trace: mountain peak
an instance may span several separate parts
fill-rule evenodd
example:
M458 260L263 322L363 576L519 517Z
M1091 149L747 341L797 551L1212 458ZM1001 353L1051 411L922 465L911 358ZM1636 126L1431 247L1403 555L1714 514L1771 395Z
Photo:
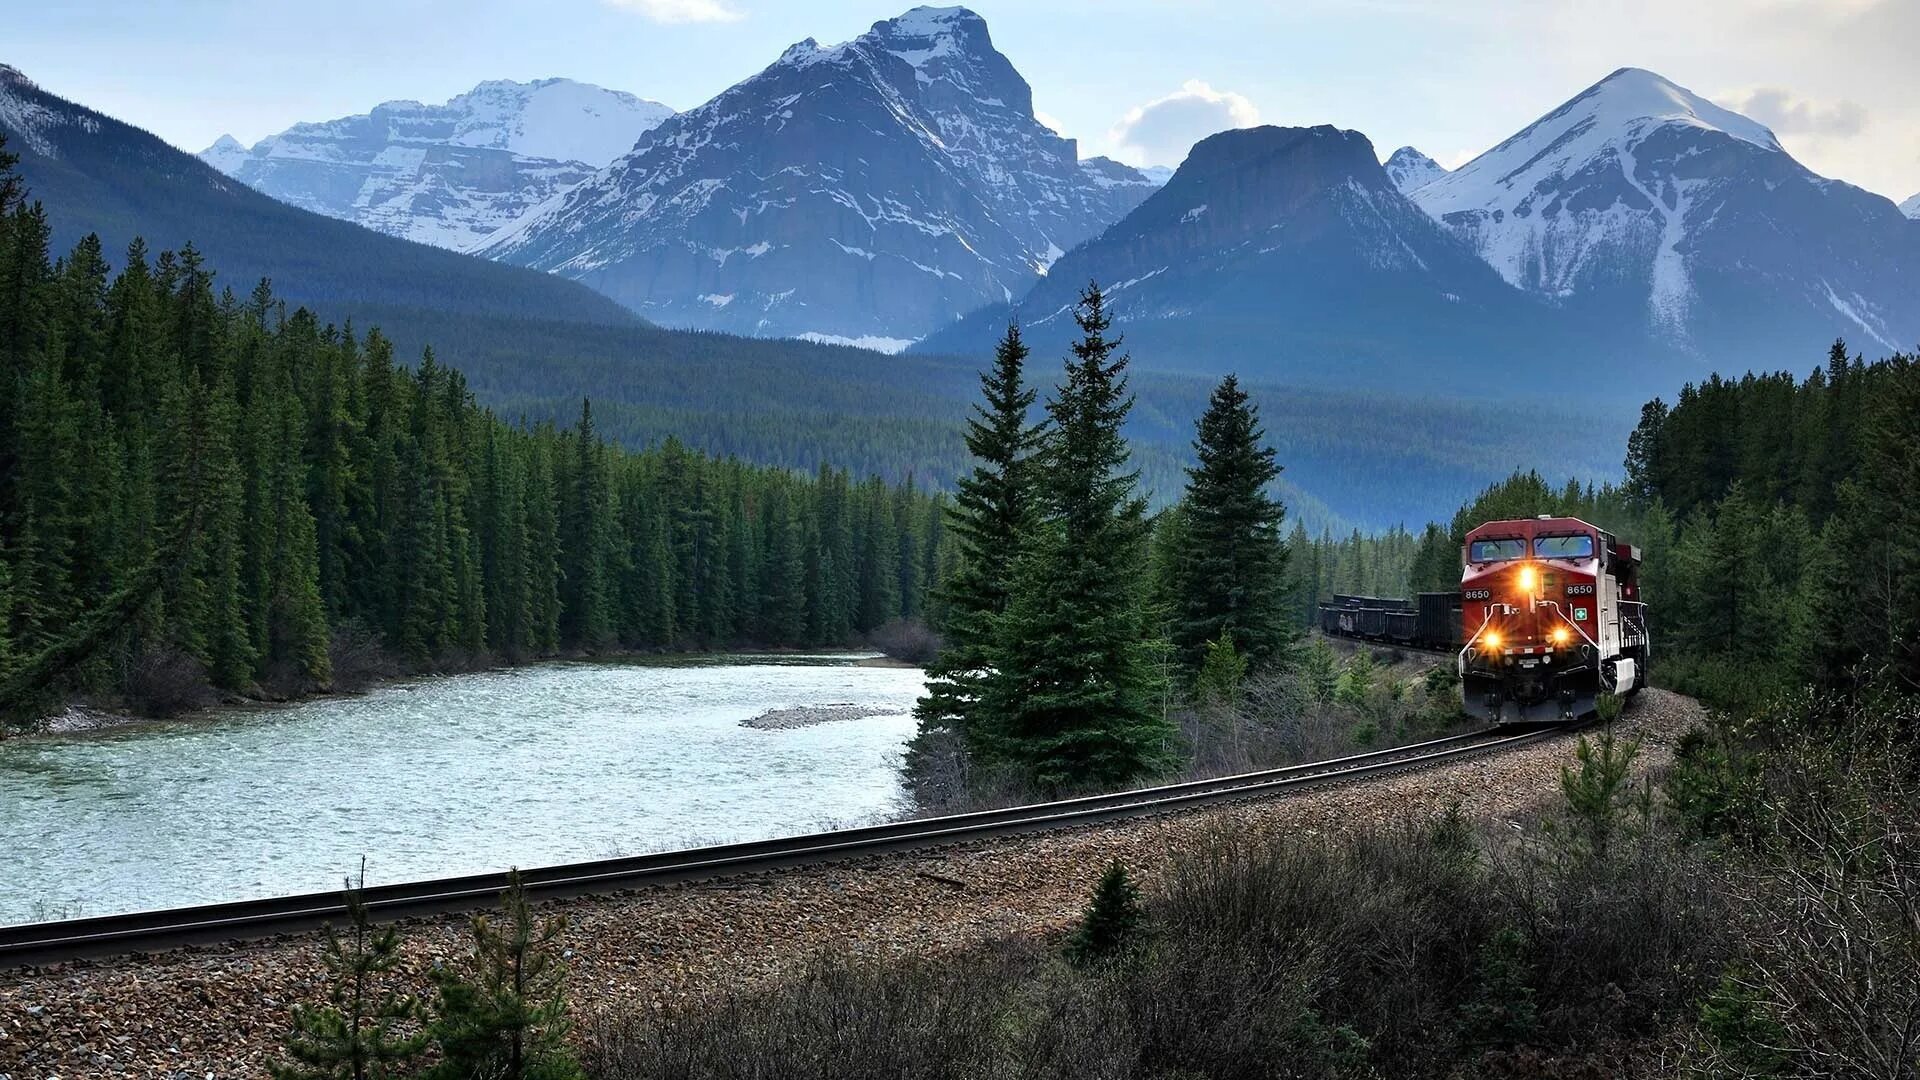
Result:
M934 49L959 49L981 45L991 48L985 19L965 7L942 7L920 6L893 18L874 22L868 36L896 42L924 42ZM906 56L909 62L919 66L916 57Z
M1409 193L1447 174L1448 170L1438 164L1435 160L1412 146L1401 146L1390 155L1384 167L1398 189L1405 193Z
M212 144L196 156L226 175L233 176L250 155L248 149L230 134L223 134Z
M1772 131L1756 121L1718 105L1650 70L1623 66L1563 106L1561 113L1586 103L1589 114L1602 126L1648 121L1679 124L1718 131L1769 150L1782 149Z
M1917 193L1899 205L1900 210L1908 217L1920 221L1920 193Z
M26 89L37 89L36 84L22 72L18 69L10 65L0 63L0 85L18 87Z

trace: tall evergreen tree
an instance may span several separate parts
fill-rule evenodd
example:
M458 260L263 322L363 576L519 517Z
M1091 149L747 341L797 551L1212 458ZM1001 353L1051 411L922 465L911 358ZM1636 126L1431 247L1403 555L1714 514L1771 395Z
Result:
M1172 726L1158 709L1140 577L1144 562L1145 519L1121 426L1134 403L1127 390L1126 355L1114 356L1120 341L1107 336L1112 321L1097 284L1083 292L1075 316L1081 332L1062 383L1047 406L1053 424L1039 477L1040 521L1019 556L1006 610L996 622L984 735L994 755L1027 772L1038 783L1053 788L1124 783L1155 771L1171 753Z
M946 525L954 541L955 565L938 590L943 648L928 669L926 694L916 703L915 714L922 731L951 727L971 736L979 726L977 713L994 653L997 620L1006 608L1014 561L1037 518L1033 485L1034 458L1042 434L1028 416L1038 394L1025 381L1025 364L1030 354L1015 323L1010 325L996 349L993 365L981 375L982 400L975 403L967 425L966 444L976 463L970 473L959 480Z
M1256 408L1231 374L1214 391L1197 427L1197 465L1187 470L1189 479L1182 505L1187 543L1176 565L1172 638L1178 661L1189 675L1200 670L1210 644L1227 636L1237 654L1256 667L1284 649L1292 635L1284 615L1287 552L1280 531L1286 509L1268 490L1281 471L1272 448L1264 445Z

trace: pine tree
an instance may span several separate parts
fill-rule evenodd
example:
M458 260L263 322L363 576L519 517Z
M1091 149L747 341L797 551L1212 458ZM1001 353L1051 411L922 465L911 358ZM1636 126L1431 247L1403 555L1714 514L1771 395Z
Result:
M1029 355L1016 324L1011 324L996 350L993 366L981 375L983 401L974 405L965 440L976 464L970 474L959 479L947 526L953 538L956 564L938 590L943 648L927 672L926 694L916 703L915 714L922 732L953 727L971 738L979 727L978 709L994 649L997 619L1004 612L1011 586L1011 568L1037 517L1032 472L1040 432L1028 419L1037 393L1025 384L1025 363Z
M1292 636L1283 612L1287 554L1280 531L1285 510L1267 490L1280 473L1273 448L1263 445L1257 410L1231 374L1214 390L1207 409L1198 422L1197 465L1187 470L1189 479L1183 504L1187 544L1177 565L1172 635L1179 662L1191 676L1202 666L1210 643L1230 635L1236 652L1258 666L1285 648Z
M473 917L474 954L464 971L445 970L435 975L441 1002L431 1030L442 1052L441 1062L426 1074L428 1080L574 1080L584 1076L564 1041L570 1025L566 1017L564 969L556 944L566 927L564 917L535 918L517 871L502 896L499 923L483 914Z
M1157 705L1142 591L1138 586L1144 559L1144 505L1135 492L1137 473L1126 470L1130 455L1120 429L1132 405L1125 378L1126 355L1114 356L1119 342L1106 336L1111 322L1097 285L1084 292L1075 317L1082 332L1063 382L1047 405L1055 429L1046 446L1039 484L1042 517L1020 555L1006 611L997 621L986 702L987 738L994 754L1025 771L1041 786L1058 789L1083 785L1118 785L1156 770L1168 755L1173 730Z
M329 924L321 958L329 980L327 1004L318 1006L294 1005L292 1029L286 1043L287 1061L268 1066L275 1080L392 1080L411 1075L410 1068L428 1042L417 1024L421 1012L417 1000L381 985L401 961L398 933L392 928L373 930L359 887L351 884L343 893L350 925L344 937Z

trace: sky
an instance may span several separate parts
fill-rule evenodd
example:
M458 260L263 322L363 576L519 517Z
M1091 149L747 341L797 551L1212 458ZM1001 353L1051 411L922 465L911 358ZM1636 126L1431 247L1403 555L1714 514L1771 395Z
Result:
M1041 119L1080 142L1083 155L1106 154L1140 165L1176 165L1192 142L1217 130L1253 124L1333 124L1367 133L1382 155L1410 143L1451 167L1463 163L1621 66L1645 67L1770 125L1790 152L1814 170L1899 200L1920 191L1920 69L1911 52L1920 35L1920 0L973 0L999 47L1030 82ZM909 6L900 0L62 0L24 5L10 14L0 56L48 90L150 130L184 149L198 151L226 132L249 144L294 123L361 113L385 99L441 102L485 79L567 76L689 109L763 67L799 39L840 42Z

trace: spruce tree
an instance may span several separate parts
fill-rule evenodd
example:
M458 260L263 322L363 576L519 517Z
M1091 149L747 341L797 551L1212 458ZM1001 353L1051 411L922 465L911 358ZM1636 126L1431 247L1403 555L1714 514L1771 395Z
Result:
M1168 758L1173 731L1158 705L1140 578L1144 563L1145 516L1121 427L1132 406L1118 341L1107 336L1111 320L1097 285L1083 292L1075 317L1081 332L1064 378L1047 407L1053 424L1039 476L1040 517L1018 559L1007 608L997 621L985 705L985 739L992 752L1049 789L1119 784L1150 774Z
M1025 364L1029 354L1016 324L1010 324L996 351L993 366L981 375L982 401L974 404L965 439L976 465L959 481L946 525L953 539L955 565L938 590L943 648L928 669L925 695L916 703L915 714L922 732L951 727L972 738L980 725L978 713L995 646L996 621L1005 609L1011 586L1011 568L1036 519L1032 466L1041 431L1030 423L1029 412L1038 395L1025 383Z
M1176 593L1171 635L1179 663L1191 675L1203 665L1209 644L1228 634L1237 653L1256 666L1274 657L1293 637L1284 614L1287 553L1280 530L1286 510L1268 490L1281 471L1272 448L1264 445L1256 408L1231 374L1213 392L1207 409L1198 422L1197 465L1186 470L1189 478L1182 506L1185 525L1185 548L1176 564Z

